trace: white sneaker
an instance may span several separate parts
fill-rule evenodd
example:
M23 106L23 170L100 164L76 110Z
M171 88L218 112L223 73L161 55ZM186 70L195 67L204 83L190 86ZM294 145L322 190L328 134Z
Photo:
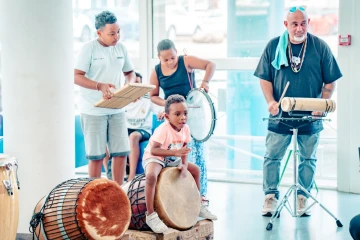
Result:
M157 213L155 212L151 213L153 214L147 215L146 213L146 224L151 228L153 232L158 233L162 233L167 231L168 229L168 228L160 219Z
M275 198L275 194L267 194L265 197L265 201L263 206L262 213L263 216L271 217L275 212L277 207L277 201L279 201Z
M199 216L200 217L211 220L217 220L217 216L211 213L206 205L201 205Z
M300 216L309 216L311 215L311 211L312 210L308 209L304 212L304 210L308 207L307 200L308 200L307 197L304 196L300 194L296 197L298 198L297 201L297 213L298 215L303 214Z

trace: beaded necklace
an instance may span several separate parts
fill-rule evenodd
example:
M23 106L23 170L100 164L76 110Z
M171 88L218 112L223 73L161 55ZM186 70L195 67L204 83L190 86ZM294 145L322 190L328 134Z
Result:
M300 60L300 64L293 61L293 55L290 41L288 41L288 52L291 65L291 68L294 73L296 73L300 72L305 56L306 49L307 43L307 37L304 42L301 49L299 55L300 56L302 49L304 49L303 52L302 56ZM298 56L297 59L299 58Z

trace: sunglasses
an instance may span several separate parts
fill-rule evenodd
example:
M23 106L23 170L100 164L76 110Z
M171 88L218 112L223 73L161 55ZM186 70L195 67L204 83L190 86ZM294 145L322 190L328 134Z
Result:
M301 11L305 11L307 7L303 5L299 6L294 6L289 8L289 12L291 12L292 13L297 11L297 10Z

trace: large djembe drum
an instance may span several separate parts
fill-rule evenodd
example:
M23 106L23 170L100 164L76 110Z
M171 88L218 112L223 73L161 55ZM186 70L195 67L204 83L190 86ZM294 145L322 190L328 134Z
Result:
M18 165L17 160L7 155L0 154L0 240L11 239L15 239L18 227L19 209L18 193L19 183L17 177L17 169Z
M180 175L180 171L175 167L168 167L163 169L158 177L155 193L154 206L161 220L169 227L180 230L185 230L190 228L196 224L200 209L200 195L196 183L191 174L187 172L186 177L182 178ZM122 187L127 194L130 201L132 214L129 229L147 230L151 229L147 226L145 212L146 212L145 195L145 184L146 178L144 174L141 174L136 177L130 182L122 186Z
M118 184L113 181L101 178L97 179L80 178L66 181L56 187L45 197L41 199L34 209L34 215L30 223L32 229L37 238L41 240L60 239L119 239L125 232L128 228L131 216L129 199L125 193Z

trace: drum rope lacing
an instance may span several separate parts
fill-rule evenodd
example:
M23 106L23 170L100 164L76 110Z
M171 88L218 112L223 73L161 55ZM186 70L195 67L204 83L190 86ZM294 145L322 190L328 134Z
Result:
M94 179L89 180L88 178L80 178L78 179L73 179L65 181L56 186L48 195L44 201L44 203L40 211L34 214L30 222L29 230L33 235L33 240L35 239L35 234L37 239L42 231L45 238L49 240L52 239L70 239L69 235L71 235L71 240L72 239L87 239L85 235L82 231L78 224L78 221L76 217L76 209L77 205L62 205L62 212L63 220L60 225L58 217L53 221L43 222L45 217L44 210L46 209L50 209L53 211L48 211L46 217L58 216L59 207L58 204L61 203L73 202L77 203L78 198L79 194L84 187ZM53 238L51 235L60 233L57 228L44 232L42 228L55 226L62 225L60 232L61 236ZM74 217L75 219L76 227L72 228L68 228L64 229L67 225L74 225ZM63 199L65 198L62 197L76 195L76 197ZM82 185L74 187L74 184L85 183ZM36 229L40 223L39 231L36 234ZM80 233L74 236L70 234L78 232ZM74 210L73 212L69 213L68 209L69 210ZM56 207L52 207L54 203L57 205ZM69 190L70 191L62 192L65 190Z
M141 204L145 204L145 194L141 197L140 198L139 193L144 192L145 188L140 186L141 182L141 180L145 175L146 174L141 174L137 176L131 181L127 194L127 195L130 200L131 208L133 209L133 207L136 206L136 212L139 214L134 214L135 210L132 210L132 211L131 222L135 227L136 229L149 230L151 230L150 229L144 220L145 218L145 213L141 213L141 209L140 211L139 206ZM134 187L134 186L137 182L137 186ZM137 192L136 189L141 189Z
M43 221L44 215L42 212L39 212L33 215L31 220L30 223L29 232L32 233L33 233L33 240L35 239L35 233L36 227L41 223L39 222Z

